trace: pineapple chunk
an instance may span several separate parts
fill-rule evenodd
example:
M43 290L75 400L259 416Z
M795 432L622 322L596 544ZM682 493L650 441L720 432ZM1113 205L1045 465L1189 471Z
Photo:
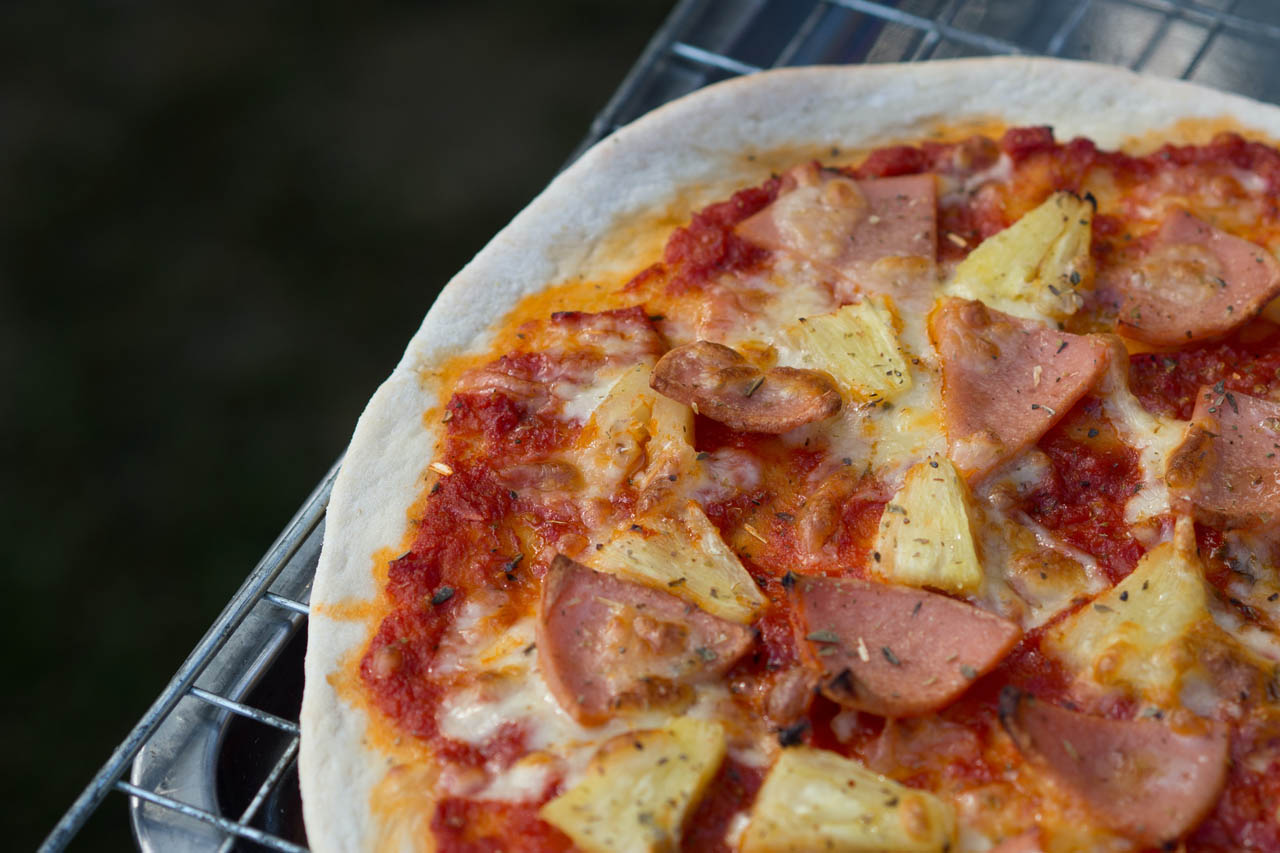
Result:
M579 849L592 853L654 853L678 850L685 817L692 811L725 757L726 735L719 724L681 717L662 729L638 731L616 736L602 745L577 784L543 806L538 815L568 835Z
M920 587L926 586L957 594L975 594L983 584L984 572L977 553L970 518L971 511L967 488L950 460L940 455L913 466L907 473L902 487L886 506L881 518L876 546L881 561L872 564L874 569L889 581Z
M1077 290L1091 275L1090 241L1093 204L1068 192L1057 192L1008 228L985 240L959 264L947 293L979 300L1000 311L1028 318L1062 320L1074 313L1084 303Z
M912 789L872 772L856 762L825 750L797 746L782 752L760 790L741 844L742 853L803 853L820 850L841 853L909 853L946 850L954 832L955 819L951 807L930 793Z
M694 415L690 406L678 402L656 392L649 388L647 392L652 401L649 419L646 424L647 431L654 446L649 451L650 458L659 458L673 453L693 457ZM646 386L649 379L646 373Z
M690 473L697 469L696 453L693 447L694 419L692 408L648 389L651 401L650 416L646 423L648 442L644 448L647 462L640 484L642 490L650 493L674 491L668 480L669 476Z
M804 366L825 371L835 378L844 392L860 399L893 399L912 387L912 379L907 360L900 349L891 304L886 296L869 296L859 303L845 306L831 314L802 318L785 332L786 341L800 351Z
M663 511L642 517L618 532L600 549L587 555L591 567L678 595L714 615L741 624L749 624L767 602L747 571L696 502L688 501L673 518Z
M1146 554L1129 576L1046 634L1043 647L1078 672L1089 674L1097 683L1129 686L1156 704L1169 704L1176 698L1181 675L1193 664L1196 635L1215 632L1199 560L1195 554L1194 531L1190 519L1179 519L1174 541L1163 543Z
M584 425L577 442L578 454L595 469L616 466L627 476L643 462L642 447L647 438L646 427L651 415L652 395L648 387L648 377L653 363L648 362L630 367L614 384L595 408Z
M694 417L691 408L655 392L648 384L654 361L646 360L629 368L613 385L591 414L579 435L576 452L583 467L589 471L602 472L610 483L633 476L643 468L666 472L691 469L694 463L693 438Z

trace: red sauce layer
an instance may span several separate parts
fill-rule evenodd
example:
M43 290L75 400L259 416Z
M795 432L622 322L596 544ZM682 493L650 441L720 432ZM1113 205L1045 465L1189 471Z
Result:
M1280 388L1280 328L1264 319L1257 319L1239 329L1224 339L1191 346L1176 351L1135 355L1131 358L1130 386L1145 408L1154 413L1186 420L1192 416L1197 388L1222 384L1225 390L1257 397L1274 399Z
M724 840L731 821L751 805L763 781L764 771L727 758L716 775L709 784L707 792L688 821L687 828L681 840L681 849L701 853L729 853L731 849Z
M1093 556L1113 583L1130 573L1145 549L1133 536L1124 518L1125 503L1137 492L1141 479L1137 452L1123 443L1103 413L1101 403L1097 398L1085 397L1039 441L1038 447L1051 461L1050 477L1027 497L1025 508L1029 516L1052 532L1061 540Z
M1226 789L1214 810L1188 839L1187 850L1209 853L1232 853L1243 850L1280 851L1280 822L1275 811L1280 805L1280 722L1248 720L1233 733L1231 744L1231 760ZM1258 762L1255 756L1270 754L1270 762Z
M727 201L710 205L694 215L689 225L676 229L668 241L664 253L664 262L673 274L668 287L672 293L679 293L721 274L745 270L767 258L767 252L740 238L733 231L733 227L764 208L776 198L781 181L775 178L756 188L745 189L736 193Z

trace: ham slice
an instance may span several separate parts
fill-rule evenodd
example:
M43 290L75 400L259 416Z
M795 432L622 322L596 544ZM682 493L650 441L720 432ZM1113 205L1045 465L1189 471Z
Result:
M735 233L750 242L772 250L786 252L806 260L836 280L851 284L853 292L888 292L902 299L926 290L931 291L935 280L937 184L932 173L857 181L812 163L787 171L778 200L738 225Z
M692 699L692 684L720 678L745 653L754 639L750 628L716 617L669 593L595 571L559 554L544 578L538 616L536 644L542 676L559 704L582 725L597 725L624 709L678 706Z
M1059 332L1034 321L1010 316L971 300L943 299L930 318L930 334L942 362L942 410L951 459L966 477L979 479L1035 442L1098 382L1109 362L1109 348L1103 338Z
M1238 528L1280 520L1280 404L1215 387L1201 386L1191 420L1181 443L1168 458L1166 480L1174 499L1195 510L1208 521Z
M1228 736L1221 724L1208 724L1204 732L1178 733L1162 722L1150 719L1120 720L1097 717L1045 703L1010 685L1000 694L1000 720L1022 753L1080 796L1099 820L1145 846L1156 846L1178 839L1196 827L1215 804L1227 778Z
M834 701L846 707L894 718L923 714L940 709L956 699L976 679L993 669L1021 638L1019 626L960 601L919 589L888 586L850 578L804 577L798 580L795 591L803 649L810 665L820 672L819 690Z
M1099 292L1117 305L1119 331L1127 337L1158 346L1172 346L1222 335L1254 316L1270 300L1280 293L1280 264L1266 249L1213 227L1183 209L1176 209L1162 224L1145 254L1134 262L1118 266L1100 279Z

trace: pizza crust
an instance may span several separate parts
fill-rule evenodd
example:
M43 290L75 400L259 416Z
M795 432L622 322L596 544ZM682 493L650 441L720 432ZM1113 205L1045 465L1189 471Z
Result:
M680 215L767 176L770 151L806 157L831 148L861 149L924 136L941 127L985 119L1011 125L1051 124L1061 139L1084 134L1105 148L1119 146L1137 135L1178 125L1175 140L1224 118L1267 137L1280 138L1280 108L1187 83L1143 76L1110 66L1038 58L997 58L896 65L815 67L767 72L711 86L660 108L604 140L560 175L445 287L389 379L375 393L359 421L330 499L322 552L312 594L299 772L310 845L317 852L379 849L379 829L368 803L391 761L369 745L367 714L342 698L332 676L360 654L372 628L361 621L337 617L335 609L374 597L373 553L400 544L437 437L422 414L440 403L422 373L463 350L483 352L491 339L491 325L524 296L575 276L598 276L620 271L609 257L610 235L643 224L653 210Z

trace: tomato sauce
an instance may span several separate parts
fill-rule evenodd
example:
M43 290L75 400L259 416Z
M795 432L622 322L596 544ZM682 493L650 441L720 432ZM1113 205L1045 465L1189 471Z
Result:
M507 571L521 546L511 529L487 522L507 517L514 503L509 491L498 485L490 472L460 465L453 474L440 480L419 522L414 548L389 564L386 590L397 606L376 632L361 662L360 673L375 703L406 732L434 742L437 749L463 764L483 764L487 759L506 764L523 754L522 734L510 729L502 731L485 748L478 750L440 736L436 721L439 703L449 686L431 677L431 665L442 640L467 598L476 591L498 588L508 593L513 611L534 592L531 578L523 581Z
M1051 474L1047 482L1035 489L1026 500L1025 509L1030 517L1047 528L1063 541L1095 557L1110 580L1115 583L1131 572L1145 549L1133 535L1124 519L1125 502L1136 494L1142 480L1136 451L1123 443L1102 412L1102 404L1097 398L1085 397L1040 440L1038 447L1051 461Z
M1233 734L1231 744L1231 760L1225 792L1212 812L1188 839L1188 850L1222 853L1241 850L1280 851L1280 817L1276 814L1280 805L1280 723L1273 721L1259 721L1249 720ZM1259 760L1259 756L1269 756L1269 760Z
M670 294L679 294L721 274L734 271L742 271L760 263L767 257L767 252L736 236L732 227L761 210L776 198L781 182L775 177L758 188L745 189L736 193L727 201L711 205L696 213L688 225L675 230L666 245L663 261L673 273L668 286Z
M926 142L919 146L897 145L874 150L858 167L848 170L849 174L858 179L882 178L931 172L943 174L962 174L980 172L996 164L1000 153L998 145L987 137L975 136L961 141L948 143Z
M501 726L486 744L451 741L438 731L437 712L453 682L433 675L432 663L461 609L475 596L495 597L512 620L532 608L550 553L580 551L587 543L582 507L531 500L503 477L515 468L548 460L571 445L579 430L529 397L560 371L590 374L595 356L559 353L550 345L505 354L488 366L498 386L456 391L443 410L445 435L439 459L450 473L436 476L414 525L411 549L388 566L389 613L374 634L358 667L369 697L400 731L421 739L446 761L473 768L505 768L527 752L527 733L515 723ZM1000 138L882 148L845 172L858 180L935 171L956 186L1006 160L1013 166L1009 180L949 196L938 210L939 260L953 263L1056 190L1108 193L1094 223L1093 257L1101 264L1154 226L1137 215L1155 190L1239 201L1241 172L1265 183L1267 195L1248 209L1260 218L1250 235L1280 234L1280 153L1227 133L1205 146L1167 146L1142 157L1100 150L1088 140L1055 141L1050 128L1012 128ZM817 476L830 463L823 448L790 446L777 437L739 433L699 415L694 426L698 454L741 450L763 464L759 484L705 504L706 512L770 601L755 624L757 643L728 675L738 702L760 713L760 689L799 660L789 595L797 570L865 578L878 557L872 547L885 501L880 486L845 473ZM1046 701L1070 702L1073 677L1040 649L1040 628L957 701L933 717L889 724L869 714L840 715L840 707L819 695L801 726L778 737L825 747L872 763L895 744L895 776L907 784L958 790L999 781L1014 753L1000 734L999 694L1013 684ZM1050 473L1023 498L1019 509L1062 541L1093 556L1113 584L1130 573L1146 549L1124 521L1124 506L1142 484L1137 452L1123 442L1095 397L1085 397L1037 442ZM1154 413L1186 420L1201 384L1262 397L1280 395L1280 328L1258 319L1219 341L1132 356L1129 382L1144 407ZM661 261L644 269L621 289L627 298L678 301L728 274L752 271L768 261L769 253L735 236L734 227L776 199L783 181L776 177L698 212L668 239ZM1280 758L1261 768L1256 755L1278 744L1276 727L1237 726L1228 791L1188 843L1189 850L1280 849ZM566 851L570 839L536 817L539 804L444 797L430 823L441 853ZM684 850L726 852L725 830L755 799L764 771L728 758L689 821L681 845ZM842 477L832 503L829 562L813 566L799 522L819 486ZM634 306L600 323L636 330L663 319ZM570 343L573 329L602 315L556 314ZM635 489L628 485L610 500L622 515L635 503ZM1217 530L1199 529L1205 554L1222 544ZM1210 582L1225 587L1224 568L1210 560ZM1118 716L1135 711L1120 701L1108 709Z
M716 775L708 785L707 792L690 818L681 841L681 849L701 853L728 853L732 850L724 839L732 820L750 807L763 781L764 771L727 758Z
M1221 383L1223 390L1274 400L1280 391L1280 328L1264 319L1257 319L1242 327L1224 339L1191 346L1176 351L1138 354L1131 358L1130 387L1146 409L1153 413L1185 420L1190 419L1195 403L1197 390L1203 386L1213 387Z
M886 501L855 496L844 504L841 515L841 524L833 539L839 556L839 569L842 574L866 579L870 563L879 562L881 558L872 548Z

